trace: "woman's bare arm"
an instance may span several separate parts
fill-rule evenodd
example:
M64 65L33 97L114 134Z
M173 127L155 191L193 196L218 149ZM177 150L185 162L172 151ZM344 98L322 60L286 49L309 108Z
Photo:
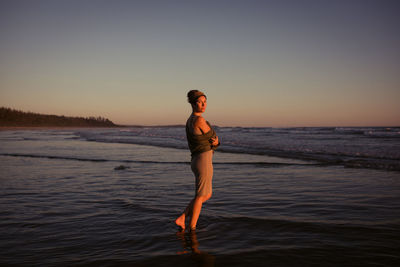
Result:
M209 132L211 129L204 118L200 116L201 117L198 117L194 123L194 133L197 134L203 134Z

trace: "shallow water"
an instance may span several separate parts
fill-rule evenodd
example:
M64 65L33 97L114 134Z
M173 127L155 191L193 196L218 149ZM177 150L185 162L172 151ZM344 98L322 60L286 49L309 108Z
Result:
M172 222L194 195L193 176L188 165L189 155L187 150L140 145L93 142L77 139L74 131L47 131L0 132L0 265L72 265L190 266L397 266L400 262L400 182L398 172L379 170L346 168L342 166L321 165L315 162L274 158L266 156L220 153L215 153L213 196L203 207L196 234L177 234L177 228Z

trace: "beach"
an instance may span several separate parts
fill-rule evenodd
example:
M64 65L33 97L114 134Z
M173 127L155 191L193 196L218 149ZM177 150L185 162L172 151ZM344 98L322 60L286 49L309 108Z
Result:
M203 207L195 234L179 233L174 221L194 195L194 179L189 165L190 157L182 127L160 127L134 128L114 129L9 129L0 131L0 265L47 266L63 265L128 266L398 266L400 262L400 182L398 169L398 129L357 129L351 128L325 129L273 129L216 127L216 131L221 136L222 146L214 155L213 196Z

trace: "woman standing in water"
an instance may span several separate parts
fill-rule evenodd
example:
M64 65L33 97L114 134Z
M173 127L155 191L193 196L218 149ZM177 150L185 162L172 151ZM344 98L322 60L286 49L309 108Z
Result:
M204 202L211 198L212 192L212 181L213 171L212 158L214 151L220 144L217 135L210 125L202 116L206 109L207 105L207 97L200 91L196 90L192 90L187 93L188 101L192 107L192 112L186 123L186 132L189 148L191 152L191 168L195 176L195 181L196 189L195 196L187 206L183 213L174 221L182 230L185 230L185 225L186 217L191 217L189 226L191 231L195 230L202 206Z

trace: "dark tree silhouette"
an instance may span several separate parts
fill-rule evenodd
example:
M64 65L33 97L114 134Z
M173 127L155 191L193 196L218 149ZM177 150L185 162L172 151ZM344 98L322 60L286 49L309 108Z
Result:
M81 117L71 117L52 115L46 115L29 112L25 112L9 108L4 107L0 107L0 126L8 126L10 127L15 126L38 127L42 126L74 127L113 127L117 126L111 121L106 118L100 117L89 117L85 118Z

